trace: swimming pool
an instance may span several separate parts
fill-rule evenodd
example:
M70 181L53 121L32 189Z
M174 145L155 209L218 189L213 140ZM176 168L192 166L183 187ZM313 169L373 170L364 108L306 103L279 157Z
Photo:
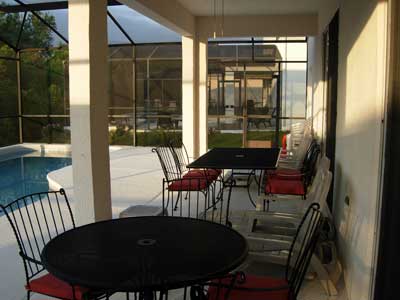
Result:
M5 204L22 196L37 192L47 191L49 188L48 182L46 177L48 173L66 166L71 165L71 157L47 157L23 156L21 157L15 158L3 161L0 162L0 203Z

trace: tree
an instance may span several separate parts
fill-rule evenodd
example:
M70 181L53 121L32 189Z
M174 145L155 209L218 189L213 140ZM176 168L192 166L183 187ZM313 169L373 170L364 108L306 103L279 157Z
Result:
M18 122L16 122L17 108L17 61L3 58L16 58L16 53L8 44L18 49L39 48L44 50L29 52L20 52L21 72L21 94L24 114L40 114L44 115L53 114L67 114L67 104L64 98L64 86L65 82L64 69L64 62L68 60L68 49L52 49L54 42L52 30L31 13L24 14L10 13L0 13L0 38L6 43L0 43L0 146L6 145L18 142ZM62 131L59 135L61 139L57 139L58 142L64 142L65 138L64 126L65 120L61 119L57 120L60 124L53 124L53 120L49 118L24 119L24 134L26 141L39 142L49 142L49 138ZM39 13L42 18L53 27L57 27L54 16L44 13ZM15 133L15 138L10 135ZM16 126L15 130L9 130Z

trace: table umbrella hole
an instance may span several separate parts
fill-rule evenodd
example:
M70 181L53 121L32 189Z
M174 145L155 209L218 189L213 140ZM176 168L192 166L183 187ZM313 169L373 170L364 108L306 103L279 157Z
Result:
M141 246L150 246L155 244L156 242L156 240L152 239L141 239L137 241L137 244Z

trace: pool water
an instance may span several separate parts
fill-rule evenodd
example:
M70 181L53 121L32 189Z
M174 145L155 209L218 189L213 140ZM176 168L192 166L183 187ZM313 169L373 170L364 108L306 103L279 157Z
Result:
M0 162L0 204L6 204L22 196L38 192L48 191L49 188L47 180L47 174L55 170L71 165L71 158L65 157L26 157L26 156Z

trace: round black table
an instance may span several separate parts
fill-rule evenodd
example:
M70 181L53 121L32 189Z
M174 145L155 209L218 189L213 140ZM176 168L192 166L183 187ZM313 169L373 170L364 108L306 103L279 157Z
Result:
M234 230L223 225L206 221L179 217L135 217L98 222L73 229L58 236L49 242L42 251L41 258L46 269L55 276L71 284L94 288L108 289L116 291L135 292L160 291L184 287L196 283L202 282L225 274L239 266L247 256L248 246L244 237Z

